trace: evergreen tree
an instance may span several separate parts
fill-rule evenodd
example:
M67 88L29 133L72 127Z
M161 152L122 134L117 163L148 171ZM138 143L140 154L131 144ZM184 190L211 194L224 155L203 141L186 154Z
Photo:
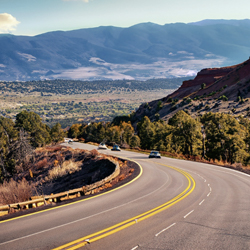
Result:
M228 114L218 113L211 113L211 112L202 116L201 120L204 125L205 129L206 139L206 154L209 158L214 159L230 162L242 162L247 159L246 147L247 135L246 130L243 125L238 122L235 117Z
M137 124L138 134L139 135L141 142L141 147L144 149L154 149L154 141L156 133L155 131L155 127L153 123L151 123L150 119L146 116Z
M198 120L194 119L184 111L178 111L173 117L169 119L169 123L173 128L173 136L172 138L174 147L176 152L179 153L179 152L188 155L198 155L201 153L202 141L201 124Z
M65 133L64 132L61 128L61 124L59 123L57 123L51 128L50 133L51 139L52 141L57 143L63 141L64 137L65 137Z
M29 133L32 139L32 146L36 147L40 147L45 145L51 142L50 132L50 128L46 125L42 123L42 120L39 115L33 112L29 112L25 110L18 114L17 114L16 118L15 127L20 128L22 128Z

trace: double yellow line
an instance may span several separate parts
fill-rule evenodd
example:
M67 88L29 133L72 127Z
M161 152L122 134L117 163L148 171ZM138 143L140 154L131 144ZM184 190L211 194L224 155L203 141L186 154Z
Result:
M76 240L61 246L54 249L52 250L71 250L80 248L89 243L94 242L98 240L108 236L124 229L135 224L152 216L172 206L186 197L192 193L195 187L195 182L192 176L188 173L184 171L177 168L162 164L161 164L157 162L157 164L165 166L173 169L179 172L184 175L187 179L188 181L188 185L186 189L181 193L172 199L165 203L144 213L138 215L129 219L112 226L105 229L92 234L88 235Z

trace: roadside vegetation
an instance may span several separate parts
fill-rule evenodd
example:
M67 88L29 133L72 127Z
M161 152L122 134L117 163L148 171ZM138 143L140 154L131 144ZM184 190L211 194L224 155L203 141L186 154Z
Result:
M46 145L61 142L65 136L65 134L61 127L59 123L56 124L51 128L42 122L42 120L39 115L33 112L23 111L17 115L14 123L11 118L0 117L0 181L8 180L16 174L20 173L26 169L26 163L32 156L34 149L38 147L42 147Z
M186 111L179 111L166 121L161 120L159 114L155 112L154 119L144 116L138 121L133 110L143 102L146 109L151 110L148 103L142 100L156 99L157 93L166 96L165 91L169 91L169 85L162 80L157 81L137 82L118 81L108 82L97 81L93 84L78 82L56 80L24 83L0 83L2 94L0 104L5 105L0 114L0 182L0 203L15 202L25 200L34 190L30 182L31 178L37 178L36 193L43 183L50 183L81 171L80 164L63 155L59 146L47 150L46 155L39 155L39 148L49 145L55 145L63 141L64 137L73 138L81 142L90 142L97 143L104 142L109 145L117 144L122 148L143 151L157 150L166 156L218 164L250 173L250 122L248 118L222 113L213 113L207 111L194 118ZM163 107L163 101L157 101L156 112L160 112ZM46 176L38 177L37 172L47 170ZM180 100L169 100L175 105ZM91 152L93 157L97 156L98 152ZM227 101L223 95L220 100ZM152 90L146 90L150 85ZM11 197L10 192L14 192Z
M109 145L118 144L125 148L134 148L146 150L158 150L172 156L216 163L231 164L237 163L246 166L250 164L250 121L246 118L233 116L228 114L218 113L207 113L195 119L183 111L179 111L166 122L160 120L152 121L146 116L137 124L135 130L131 123L133 120L133 115L121 117L117 117L112 123L92 123L88 125L72 125L68 132L68 136L76 138L80 141L90 142L99 142L104 141Z

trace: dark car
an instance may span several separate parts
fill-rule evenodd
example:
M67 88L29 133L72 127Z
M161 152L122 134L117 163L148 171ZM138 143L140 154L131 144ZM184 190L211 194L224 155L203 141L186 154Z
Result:
M157 151L151 151L150 156L149 154L149 158L161 158L161 156L159 152Z
M121 151L120 147L118 145L114 145L112 149L110 150L115 151Z

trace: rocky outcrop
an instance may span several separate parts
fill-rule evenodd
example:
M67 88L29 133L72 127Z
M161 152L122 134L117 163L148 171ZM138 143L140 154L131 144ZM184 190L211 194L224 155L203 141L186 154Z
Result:
M241 65L240 63L240 65L236 65L229 67L216 68L212 68L202 69L193 80L184 81L180 88L169 96L169 97L176 98L183 98L201 89L203 82L206 86L206 88L213 84L215 82L227 75Z
M201 70L193 80L184 81L180 88L171 94L159 100L152 101L146 105L142 104L137 111L133 119L134 124L144 116L148 116L152 120L161 119L166 120L179 110L185 110L194 117L208 111L230 113L238 115L250 116L248 105L250 96L250 58L243 63L227 67L217 68L209 68ZM241 108L238 107L240 104Z

